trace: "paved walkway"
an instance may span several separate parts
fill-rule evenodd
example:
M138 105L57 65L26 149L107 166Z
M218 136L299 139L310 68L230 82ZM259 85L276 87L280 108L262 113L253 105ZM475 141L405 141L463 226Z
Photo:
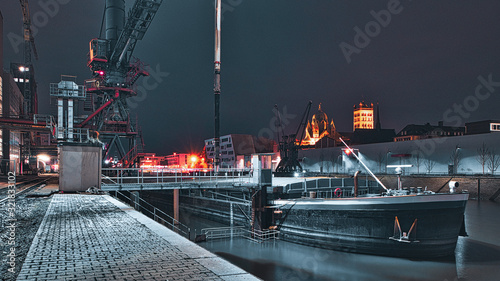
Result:
M182 237L111 197L102 195L90 195L56 194L53 198L33 242L17 280L259 280L241 269L209 252L190 241Z

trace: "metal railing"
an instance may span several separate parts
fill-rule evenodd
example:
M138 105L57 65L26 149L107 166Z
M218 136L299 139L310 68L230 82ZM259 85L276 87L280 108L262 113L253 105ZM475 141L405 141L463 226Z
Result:
M45 123L47 128L52 128L56 127L56 124L55 117L51 115L41 114L34 114L33 117L34 124L37 124L42 122Z
M316 198L336 198L353 197L354 178L320 178L318 179L308 179L306 181L288 184L282 189L286 193L301 193L316 192ZM358 195L362 195L370 193L377 193L381 187L375 182L367 179L360 179L359 182Z
M258 243L270 240L275 240L279 239L279 230L249 230L241 226L234 226L232 227L206 228L201 230L201 234L205 236L206 240L213 239L238 238L237 237L245 238Z
M191 231L189 227L183 224L179 221L164 212L133 193L130 193L130 197L126 196L126 195L119 191L115 191L114 197L123 202L129 205L138 211L142 213L147 215L152 216L152 219L165 225L170 229L175 232L180 234L189 239L191 235ZM119 198L121 197L126 199L129 203L126 202ZM114 195L112 192L110 194Z
M50 95L55 97L72 98L82 99L86 97L86 90L85 86L81 85L77 85L74 81L61 81L57 83L50 83Z
M151 185L158 185L179 184L179 186L193 184L206 184L217 185L221 184L230 185L241 185L253 182L252 171L247 169L222 169L217 172L210 169L184 169L150 168L102 168L102 187L121 185L140 185L144 186Z

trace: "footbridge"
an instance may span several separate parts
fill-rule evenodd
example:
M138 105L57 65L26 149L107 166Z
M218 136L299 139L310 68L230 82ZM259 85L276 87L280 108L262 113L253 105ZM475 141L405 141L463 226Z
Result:
M106 191L131 191L154 190L211 189L247 189L256 188L264 186L270 186L279 188L280 192L289 194L315 192L316 196L326 198L331 198L335 196L334 191L341 188L341 197L348 197L352 195L352 189L354 185L354 178L310 177L272 177L269 170L268 176L263 176L262 171L255 172L251 169L221 169L217 172L211 169L156 169L134 168L103 168L101 179L101 190ZM377 183L366 178L359 178L359 194L371 193L379 187Z
M155 169L133 168L122 169L120 168L102 168L101 187L102 191L130 191L153 190L166 190L187 189L200 188L204 189L233 188L250 188L259 186L259 179L256 174L254 177L253 171L248 169L222 169L217 172L210 169Z

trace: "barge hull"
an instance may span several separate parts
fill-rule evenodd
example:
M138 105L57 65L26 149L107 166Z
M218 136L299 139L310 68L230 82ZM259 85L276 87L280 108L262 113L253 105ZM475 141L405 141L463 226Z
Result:
M324 199L275 200L274 204L280 206L283 213L280 230L283 239L289 241L307 245L329 249L360 253L412 258L433 258L453 255L464 220L464 212L468 194L436 194L432 195L391 197Z

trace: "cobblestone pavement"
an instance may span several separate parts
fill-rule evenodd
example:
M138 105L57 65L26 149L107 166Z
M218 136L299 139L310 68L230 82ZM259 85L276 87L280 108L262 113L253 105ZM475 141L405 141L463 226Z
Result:
M30 249L17 280L259 280L246 272L200 247L123 204L108 196L98 195L85 195L59 194L54 196Z

